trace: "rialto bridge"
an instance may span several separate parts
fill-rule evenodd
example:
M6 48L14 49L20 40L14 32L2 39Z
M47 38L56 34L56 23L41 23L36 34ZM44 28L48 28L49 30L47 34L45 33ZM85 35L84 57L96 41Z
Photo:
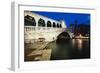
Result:
M25 11L24 14L24 35L25 43L27 43L32 42L32 43L39 40L52 41L56 40L56 39L59 34L67 29L67 27L64 21L65 20L59 20L61 21L54 20L50 18L40 15L39 14L28 11ZM71 34L69 31L68 33L71 35Z

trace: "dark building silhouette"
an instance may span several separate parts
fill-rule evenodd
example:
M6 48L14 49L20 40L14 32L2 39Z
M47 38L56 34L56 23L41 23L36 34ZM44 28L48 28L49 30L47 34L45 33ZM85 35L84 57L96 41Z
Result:
M75 24L70 24L70 27L69 28L72 33L74 33L75 36L79 36L81 34L83 36L88 36L89 38L90 32L90 25L85 23L78 24L78 22L79 21L75 20Z

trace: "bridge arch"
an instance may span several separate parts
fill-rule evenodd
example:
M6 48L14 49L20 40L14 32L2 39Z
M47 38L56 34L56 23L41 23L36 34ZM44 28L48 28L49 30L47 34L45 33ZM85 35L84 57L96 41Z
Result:
M68 32L64 32L60 33L57 37L56 43L59 44L63 44L68 43L71 39L71 38Z
M36 26L36 22L35 18L28 15L27 14L24 18L25 27L26 26Z
M44 28L45 24L45 20L41 18L38 20L38 26L43 26Z
M51 27L51 21L47 21L47 27Z

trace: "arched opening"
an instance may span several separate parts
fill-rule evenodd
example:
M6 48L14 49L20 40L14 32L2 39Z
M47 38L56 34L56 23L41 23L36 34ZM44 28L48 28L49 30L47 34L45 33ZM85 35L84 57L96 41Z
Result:
M45 26L45 19L44 21L41 17L38 21L38 26L46 27Z
M47 27L51 27L51 22L49 21L47 21Z
M62 28L62 25L60 23L60 28Z
M59 24L57 22L57 28L59 28Z
M60 45L64 45L65 43L65 45L69 43L70 43L71 38L68 32L64 32L60 33L57 37L56 43Z
M71 51L70 52L71 48L71 44L70 46L71 42L71 39L68 33L69 32L64 32L60 33L57 37L56 42L56 46L58 47L54 48L57 50L53 50L53 52L51 54L51 60L61 60L70 58L71 56L70 57Z
M54 21L53 23L53 27L55 28L56 27L56 23Z
M36 22L34 18L35 17L32 17L28 15L27 14L24 18L24 25L27 26L36 26Z

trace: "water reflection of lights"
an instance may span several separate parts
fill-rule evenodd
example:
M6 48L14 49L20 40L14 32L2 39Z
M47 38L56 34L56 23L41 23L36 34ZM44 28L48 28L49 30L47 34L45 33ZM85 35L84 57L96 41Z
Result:
M73 47L77 47L78 49L79 50L80 50L81 52L82 48L83 39L73 39L72 41L72 45Z
M75 45L75 39L73 39L72 42L73 48Z
M77 39L78 43L78 46L79 50L82 50L82 39Z

